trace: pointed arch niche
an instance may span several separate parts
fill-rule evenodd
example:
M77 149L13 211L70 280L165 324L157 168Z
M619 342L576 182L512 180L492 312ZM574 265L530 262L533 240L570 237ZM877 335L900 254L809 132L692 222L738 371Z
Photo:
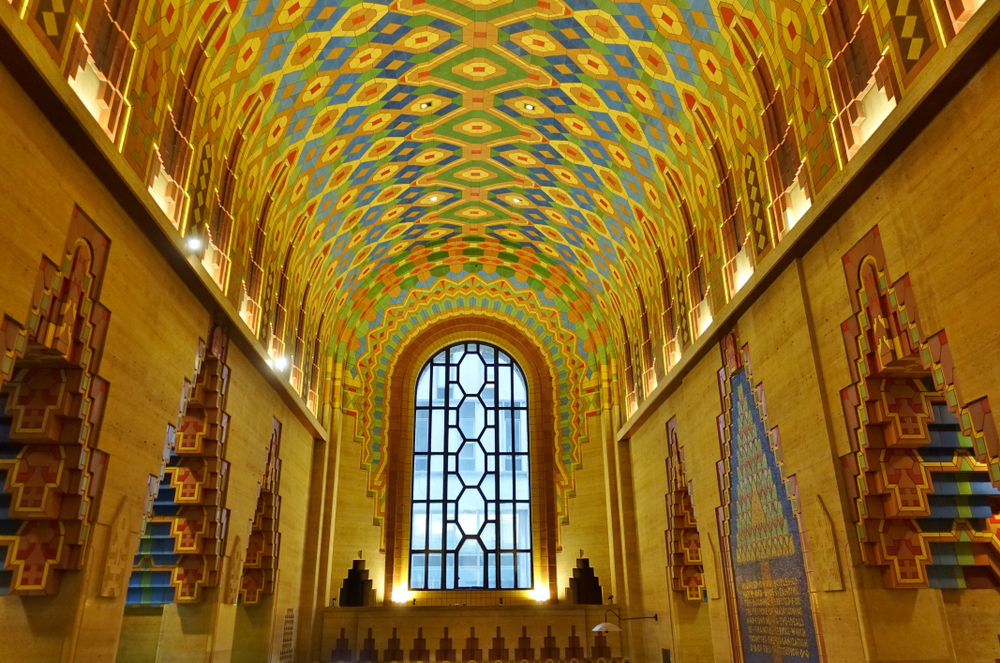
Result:
M853 383L840 392L851 443L851 453L841 458L863 562L881 569L887 588L1000 589L1000 455L996 425L987 398L966 401L961 392L945 331L924 334L908 274L892 282L877 226L842 258L854 313L841 326Z
M386 604L390 604L394 593L408 592L413 443L416 382L425 364L437 353L454 344L465 341L489 343L506 352L522 369L527 383L529 410L530 474L534 589L458 590L411 591L410 595L424 605L450 605L460 601L466 604L495 604L502 597L505 604L535 603L537 595L547 589L550 597L557 596L554 455L556 389L549 360L535 340L514 323L481 316L457 315L442 318L411 337L401 349L389 373L385 413L387 463L386 515L384 525L385 576L384 595Z

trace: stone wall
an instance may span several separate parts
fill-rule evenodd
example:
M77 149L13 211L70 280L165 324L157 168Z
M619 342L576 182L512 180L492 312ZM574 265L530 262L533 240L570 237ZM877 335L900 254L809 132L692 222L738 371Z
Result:
M230 464L228 498L230 529L226 543L224 573L234 552L236 536L246 546L249 522L253 519L273 418L283 423L282 446L280 583L275 594L259 607L240 607L222 602L222 588L206 591L202 603L126 610L124 593L114 599L99 596L111 526L124 497L130 506L130 554L134 553L150 476L159 474L167 424L176 423L184 379L192 380L199 339L207 339L211 322L209 312L43 116L5 68L0 69L0 221L4 237L0 247L0 312L21 323L25 323L43 255L59 263L75 205L111 239L101 301L111 312L100 374L110 385L97 448L109 454L105 483L83 570L64 573L58 597L0 596L0 616L6 635L0 660L17 651L20 661L112 661L120 649L122 660L150 661L149 653L159 649L158 661L203 661L208 654L228 659L235 632L243 644L254 642L256 657L238 660L269 660L268 650L277 654L281 641L282 620L271 617L299 606L314 439L244 353L231 342L228 357L231 379L227 409L231 417L226 459Z

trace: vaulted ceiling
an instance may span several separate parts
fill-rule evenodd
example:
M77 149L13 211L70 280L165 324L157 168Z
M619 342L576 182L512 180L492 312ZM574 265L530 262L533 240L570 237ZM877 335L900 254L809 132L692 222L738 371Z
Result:
M737 286L735 253L747 235L745 271L779 241L785 227L831 179L867 136L856 128L900 99L914 76L964 21L941 1L781 0L725 4L716 0L616 2L606 0L396 0L377 3L324 0L126 0L62 3L40 0L25 16L84 98L86 61L122 103L91 105L108 134L185 235L206 237L219 285L236 305L258 309L253 330L267 340L282 301L288 320L279 331L287 348L299 333L310 343L317 333L361 383L399 340L392 335L448 309L467 307L518 320L548 348L555 365L593 375L623 353L625 329L631 334L638 372L651 361L637 350L651 335L657 374L665 371L659 350L674 331L661 328L665 276L680 328L689 325L688 307L704 295L711 311L723 307ZM734 217L737 239L727 239L725 224ZM648 307L652 328L642 323L641 307ZM107 38L117 30L132 43ZM934 24L943 10L952 20Z

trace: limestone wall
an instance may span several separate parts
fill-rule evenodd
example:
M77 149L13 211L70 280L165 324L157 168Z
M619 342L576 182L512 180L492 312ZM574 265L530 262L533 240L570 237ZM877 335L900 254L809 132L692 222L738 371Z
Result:
M5 635L0 660L58 661L115 661L124 619L125 629L120 660L161 661L228 660L235 632L244 648L252 642L254 657L238 656L239 661L267 660L281 648L282 618L289 607L298 612L314 439L235 344L230 344L228 363L232 375L227 409L232 418L226 458L231 464L228 500L230 529L225 556L231 557L236 536L246 546L249 521L253 518L274 416L282 423L281 542L279 586L274 596L258 609L220 603L219 590L209 590L202 604L125 611L124 598L99 598L110 524L125 496L136 509L133 537L138 535L141 502L145 500L148 477L159 472L167 424L176 422L184 378L192 380L199 340L208 337L211 316L28 98L6 69L0 68L0 223L0 312L23 324L28 313L42 255L59 262L75 204L109 236L111 244L101 301L112 312L100 373L111 385L98 447L110 455L106 481L84 571L65 573L58 598L0 596L0 617ZM148 657L159 648L157 659Z

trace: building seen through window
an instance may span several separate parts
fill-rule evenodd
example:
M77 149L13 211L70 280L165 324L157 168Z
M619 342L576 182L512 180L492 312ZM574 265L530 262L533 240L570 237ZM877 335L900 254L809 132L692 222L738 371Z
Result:
M528 431L528 394L524 374L508 354L490 344L462 342L438 353L424 366L417 381L415 404L409 589L528 589L533 587L530 467Z

